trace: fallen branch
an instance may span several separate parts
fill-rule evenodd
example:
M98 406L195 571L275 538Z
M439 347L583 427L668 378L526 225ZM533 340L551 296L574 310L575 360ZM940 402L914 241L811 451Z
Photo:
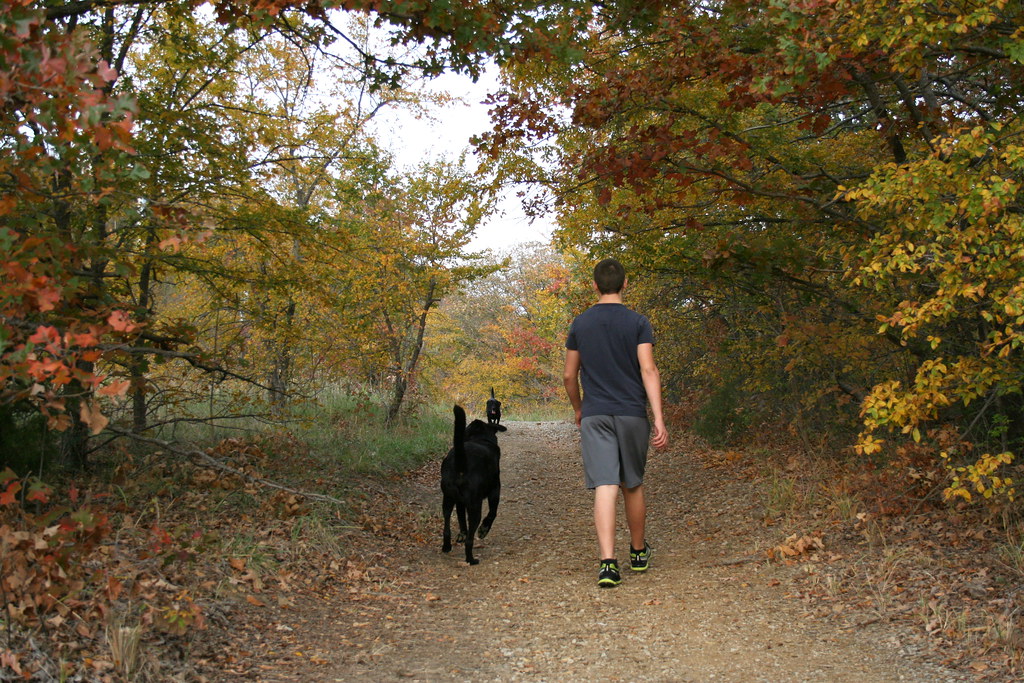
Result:
M203 451L193 448L183 448L174 443L153 437L148 437L115 427L107 427L108 430L134 440L159 446L173 453L189 458L198 465L225 472L266 487L279 490L309 499L340 505L346 505L345 501L327 495L302 491L271 480L244 472L230 466L212 457Z

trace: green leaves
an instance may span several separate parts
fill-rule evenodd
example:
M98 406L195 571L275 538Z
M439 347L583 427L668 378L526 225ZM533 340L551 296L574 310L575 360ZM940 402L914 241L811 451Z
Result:
M591 49L569 83L549 64L516 64L493 142L524 156L537 149L562 164L547 180L560 204L560 244L641 264L655 316L684 349L712 347L671 368L687 385L695 380L720 385L740 374L743 389L775 406L787 399L826 414L841 398L861 400L861 453L878 455L885 447L885 435L933 447L932 426L948 422L965 430L984 421L996 403L1018 404L1022 378L1016 370L1024 320L1021 206L1024 160L1018 142L1024 98L1018 63L1020 36L1003 30L1020 24L1020 6L1002 1L969 7L949 3L779 2L759 6L727 1L708 13L678 7L651 24L619 23L632 4L612 3L580 42ZM572 123L536 129L545 100L573 110ZM849 407L838 423L857 416Z

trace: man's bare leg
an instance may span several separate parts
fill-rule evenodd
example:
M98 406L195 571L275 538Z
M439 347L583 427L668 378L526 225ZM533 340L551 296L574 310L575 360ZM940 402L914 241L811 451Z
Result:
M643 484L636 487L630 488L622 487L625 506L625 513L631 541L631 549L643 550L645 546L646 503Z
M600 555L599 560L615 558L615 538L616 508L619 487L615 485L602 485L596 487L594 491L594 518Z

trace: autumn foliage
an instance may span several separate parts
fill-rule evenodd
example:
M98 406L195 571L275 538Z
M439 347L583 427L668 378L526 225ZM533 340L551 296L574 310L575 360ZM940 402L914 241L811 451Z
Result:
M989 512L1016 514L1024 435L1024 235L1022 231L1024 40L1020 2L823 0L693 3L656 0L432 2L428 0L216 2L209 9L158 1L63 4L0 0L0 418L1 432L0 519L4 600L11 622L28 631L70 628L68 618L101 617L123 595L119 580L98 570L110 529L108 517L69 491L64 502L28 475L58 463L79 474L106 441L200 422L212 430L243 418L286 420L292 407L337 387L385 396L386 423L397 424L410 397L481 402L492 387L509 409L563 405L558 381L565 326L589 301L589 264L599 257L619 255L631 273L627 301L653 320L667 399L699 406L693 424L706 437L725 441L767 424L812 453L841 452L871 477L935 503L987 504ZM430 97L408 86L450 68L477 75L488 58L501 64L502 88L489 99L495 129L478 140L479 168L463 157L400 168L377 138L371 122L385 108L417 109ZM519 183L530 209L558 216L554 244L491 259L467 252L472 233L494 210L494 189ZM178 635L203 623L189 594L165 595L147 577L135 583L153 602L145 623ZM176 562L199 546L153 526L153 554ZM778 556L814 553L815 537L795 537L777 548ZM21 447L25 434L44 434L40 449ZM18 672L25 663L5 653L4 666ZM298 511L300 501L282 497L281 507Z
M1020 416L1020 269L1020 10L1017 4L839 2L718 3L714 6L622 2L592 8L585 23L574 21L576 7L550 18L550 31L571 30L571 39L535 59L525 54L511 61L506 89L492 98L497 127L480 144L506 172L541 178L560 217L559 243L600 255L612 251L641 271L644 303L673 350L668 365L671 381L706 391L733 421L783 420L810 446L830 434L865 460L888 457L903 440L927 447L935 461L949 463L947 497L1012 501L1014 460L1024 429ZM542 155L559 159L556 168L538 163Z

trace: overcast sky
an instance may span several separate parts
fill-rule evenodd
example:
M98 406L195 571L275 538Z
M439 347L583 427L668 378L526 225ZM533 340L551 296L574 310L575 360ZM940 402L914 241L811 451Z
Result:
M462 150L468 149L470 137L490 129L486 106L481 103L489 91L495 89L496 81L493 73L487 73L475 84L467 77L450 74L445 74L434 81L433 87L464 99L464 104L456 103L436 111L432 120L414 118L406 113L391 111L378 113L377 124L381 144L392 151L401 166L411 166L425 159L456 158ZM479 228L470 248L474 251L486 249L502 250L527 242L548 242L553 227L549 221L536 220L531 224L524 214L519 199L510 191L499 206L499 213Z

